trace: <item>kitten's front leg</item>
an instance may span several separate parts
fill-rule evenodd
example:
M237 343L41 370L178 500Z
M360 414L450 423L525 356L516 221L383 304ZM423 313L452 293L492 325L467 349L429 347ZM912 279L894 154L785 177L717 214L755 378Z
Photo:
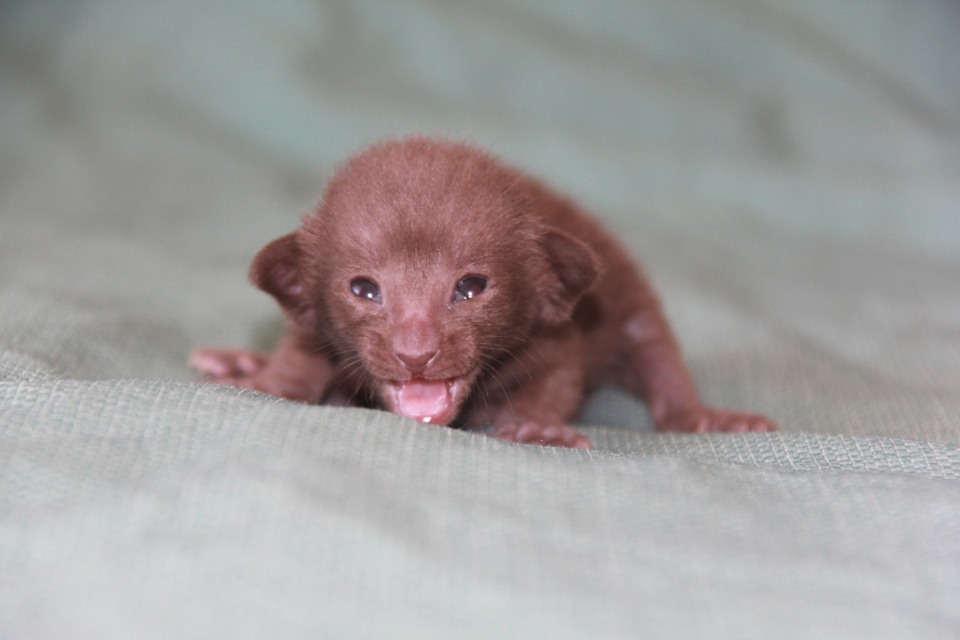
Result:
M313 404L321 402L326 394L334 375L333 367L327 357L313 345L316 340L308 340L300 331L288 329L274 353L270 354L242 349L197 348L191 354L188 364L205 375L203 382L229 385L257 390L287 399Z
M590 441L570 425L569 421L579 410L584 391L584 367L580 339L570 330L542 341L526 350L527 354L537 353L537 358L529 357L524 361L517 357L493 377L498 384L487 386L502 389L502 397L492 415L496 437L509 442L576 448L590 448ZM504 382L510 385L504 389Z

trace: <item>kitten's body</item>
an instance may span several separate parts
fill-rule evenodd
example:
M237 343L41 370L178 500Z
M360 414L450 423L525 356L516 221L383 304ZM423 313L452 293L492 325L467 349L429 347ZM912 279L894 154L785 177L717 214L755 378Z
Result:
M585 390L604 382L614 382L645 399L660 430L691 431L773 430L776 426L761 416L706 408L700 401L654 293L622 247L591 218L545 186L473 146L443 140L415 137L372 146L350 159L333 176L318 207L296 232L272 242L259 253L250 270L253 282L278 300L287 318L287 332L274 354L268 356L239 349L197 349L190 361L213 381L239 385L302 401L371 403L426 422L480 426L493 422L499 437L513 441L588 447L588 441L567 425L579 408Z

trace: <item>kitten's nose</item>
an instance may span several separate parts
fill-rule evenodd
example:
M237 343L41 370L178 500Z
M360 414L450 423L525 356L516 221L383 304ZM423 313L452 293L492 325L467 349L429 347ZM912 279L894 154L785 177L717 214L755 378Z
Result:
M436 350L414 353L406 353L399 351L395 351L395 357L413 373L419 373L423 371L430 362L437 354Z

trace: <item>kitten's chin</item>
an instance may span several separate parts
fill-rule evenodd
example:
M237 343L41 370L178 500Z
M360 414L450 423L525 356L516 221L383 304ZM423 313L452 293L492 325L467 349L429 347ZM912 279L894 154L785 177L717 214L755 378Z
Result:
M445 425L453 421L458 411L463 389L467 382L462 378L456 378L436 380L428 380L420 378L413 378L406 380L384 380L383 394L389 410L400 415L418 420L425 423Z

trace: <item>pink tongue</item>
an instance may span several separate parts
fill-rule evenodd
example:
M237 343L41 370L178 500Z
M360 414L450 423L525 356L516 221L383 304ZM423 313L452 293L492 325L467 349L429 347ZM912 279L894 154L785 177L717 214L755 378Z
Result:
M397 412L402 415L426 422L434 422L439 417L448 412L451 402L448 385L446 381L439 380L435 381L421 380L415 379L401 382L397 397Z

